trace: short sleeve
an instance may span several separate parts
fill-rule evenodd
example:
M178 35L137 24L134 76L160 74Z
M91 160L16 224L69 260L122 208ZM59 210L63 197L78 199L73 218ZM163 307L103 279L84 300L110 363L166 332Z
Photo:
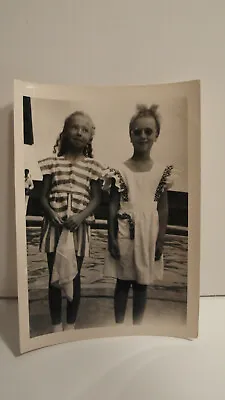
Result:
M105 174L107 169L108 168L104 166L99 162L93 159L92 158L91 165L91 172L90 176L91 180L102 180L102 179Z
M93 159L91 161L91 168L90 179L93 181L99 181L101 182L101 186L104 191L106 191L110 188L111 184L111 177L110 168Z
M166 167L163 174L162 179L164 185L164 189L168 190L171 189L174 183L174 166L172 165Z
M39 161L38 163L43 176L46 175L51 175L53 173L54 169L54 161L55 159L51 157L47 158L46 158Z
M120 194L126 191L127 189L125 181L120 170L115 168L116 169L111 169L112 179L114 180L115 186Z
M120 192L122 192L127 189L123 178L121 173L120 173L119 169L111 168L113 167L104 166L100 163L94 160L93 164L91 178L93 180L101 180L102 184L102 190L106 191L110 191L113 182L114 180L116 188Z
M173 165L169 165L165 168L155 193L155 201L158 201L161 195L165 190L169 190L173 185L174 183L174 179L173 175L174 167Z

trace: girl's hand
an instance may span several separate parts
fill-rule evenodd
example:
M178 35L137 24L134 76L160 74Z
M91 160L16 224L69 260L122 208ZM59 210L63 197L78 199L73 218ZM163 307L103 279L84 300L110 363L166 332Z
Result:
M163 253L163 243L161 241L157 241L156 243L155 256L155 261L159 261L160 260Z
M52 210L49 213L49 219L52 224L56 226L61 226L63 223L62 219L57 215L57 213Z
M120 258L120 254L118 242L116 239L114 239L109 241L108 249L112 257L117 260Z
M78 229L82 222L83 222L83 218L78 214L76 215L74 215L68 218L64 224L65 227L72 232L73 232L77 229Z

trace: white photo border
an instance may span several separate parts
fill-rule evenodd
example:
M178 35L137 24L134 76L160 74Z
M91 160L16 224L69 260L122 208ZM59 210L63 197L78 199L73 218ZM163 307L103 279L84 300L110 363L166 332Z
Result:
M14 134L15 196L16 249L17 253L17 274L20 354L47 346L79 340L120 336L151 335L193 339L198 337L199 302L200 292L200 209L201 198L200 194L201 180L201 128L200 97L200 81L196 80L184 82L156 84L136 86L132 85L120 86L69 86L32 83L14 80ZM187 291L187 315L186 326L179 328L167 325L162 328L157 328L150 325L146 325L131 327L126 326L82 329L49 334L30 338L29 317L28 278L26 240L26 226L24 212L24 147L23 124L23 96L42 99L72 101L82 100L88 97L94 97L102 91L108 91L111 96L117 97L120 90L133 91L144 86L151 90L151 95L164 100L176 97L186 97L188 112L188 268Z

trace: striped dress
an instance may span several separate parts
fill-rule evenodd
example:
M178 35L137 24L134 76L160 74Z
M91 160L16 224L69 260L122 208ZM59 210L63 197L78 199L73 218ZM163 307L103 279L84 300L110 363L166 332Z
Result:
M103 179L106 169L97 160L90 158L85 158L81 160L71 162L63 156L60 157L54 156L39 161L40 168L43 175L52 175L52 186L48 198L50 207L54 210L61 219L66 220L69 214L76 214L83 211L88 205L91 199L91 181L96 180ZM60 227L56 227L45 217L43 222L40 240L40 250L47 253L55 252L62 230ZM73 234L74 238L74 243L76 255L82 257L90 255L90 224L94 219L94 215L90 215ZM69 205L70 210L67 209Z

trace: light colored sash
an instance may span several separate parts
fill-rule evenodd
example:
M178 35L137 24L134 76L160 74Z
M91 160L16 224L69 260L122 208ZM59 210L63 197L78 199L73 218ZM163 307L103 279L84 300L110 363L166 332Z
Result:
M51 280L51 284L60 288L64 293L66 297L69 301L73 301L73 280L76 276L78 272L74 241L74 234L67 229L63 228L56 250L55 262L54 263L52 276ZM67 217L71 217L71 193L68 193L68 204Z

